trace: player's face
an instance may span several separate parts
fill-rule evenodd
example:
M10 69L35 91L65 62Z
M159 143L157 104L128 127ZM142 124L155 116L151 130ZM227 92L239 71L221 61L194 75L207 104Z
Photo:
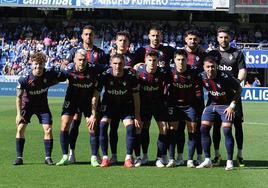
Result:
M194 49L198 46L199 41L199 37L198 36L189 34L185 39L185 40L187 47L188 47L193 50Z
M187 58L185 56L181 55L176 55L176 57L174 59L175 65L176 63L176 68L180 70L185 70L187 65Z
M74 59L75 67L77 71L82 72L84 70L85 70L87 62L86 61L86 57L80 54L76 54Z
M146 64L149 70L155 70L157 67L157 63L158 65L159 59L155 56L147 56L146 59Z
M32 68L32 72L34 76L42 76L44 70L45 64L45 62L38 62L34 60L34 61L31 62Z
M112 64L111 62L113 76L118 77L124 76L123 75L124 67L124 63L122 59L120 58L115 57L117 58L112 58Z
M151 47L152 46L158 46L160 44L162 36L161 32L158 30L150 30L148 37L149 37Z
M117 49L120 51L127 51L129 46L129 40L126 36L122 35L118 35L120 36L117 36L116 43Z
M83 40L83 42L90 45L93 44L94 36L94 31L90 29L84 29L81 36Z
M229 46L230 41L230 37L228 33L223 32L219 32L221 33L218 33L217 39L219 43L220 47L224 48L228 48Z
M208 78L210 79L214 79L216 77L217 69L216 69L217 67L215 62L207 61L205 61L203 66L204 70L206 73Z

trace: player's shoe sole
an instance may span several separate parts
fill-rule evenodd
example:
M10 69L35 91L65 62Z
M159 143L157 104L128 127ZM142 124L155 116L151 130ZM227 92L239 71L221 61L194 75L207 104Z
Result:
M201 163L201 164L196 167L197 169L206 168L211 168L213 166L211 160L206 161L205 159L205 161Z

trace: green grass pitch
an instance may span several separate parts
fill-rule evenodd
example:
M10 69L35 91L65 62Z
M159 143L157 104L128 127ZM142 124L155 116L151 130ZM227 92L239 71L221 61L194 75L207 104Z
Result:
M242 168L237 167L232 171L226 172L223 166L210 169L189 169L185 167L169 168L158 169L154 166L147 166L139 168L127 169L123 168L123 164L125 149L125 129L120 125L119 136L118 154L122 165L105 168L95 168L91 167L89 162L90 156L88 132L86 128L84 118L80 127L80 134L77 143L76 155L78 164L61 167L53 166L46 166L44 163L43 133L41 128L38 124L37 118L34 116L31 123L26 130L26 140L24 152L24 166L13 166L12 164L15 158L15 133L16 129L15 122L15 97L0 97L0 183L0 187L28 187L114 187L207 187L268 187L268 152L267 148L268 144L268 103L244 103L244 114L245 118L244 129L244 156L246 161L246 167ZM61 159L61 153L59 140L60 118L60 114L63 98L49 98L50 107L53 115L54 125L53 124L54 141L53 160L56 162ZM151 142L149 150L150 160L153 161L156 155L156 140L158 131L154 122L150 129L151 137ZM224 139L222 135L221 150L224 159L225 157ZM187 152L185 151L184 158L186 159ZM234 159L236 155L236 151L235 152Z

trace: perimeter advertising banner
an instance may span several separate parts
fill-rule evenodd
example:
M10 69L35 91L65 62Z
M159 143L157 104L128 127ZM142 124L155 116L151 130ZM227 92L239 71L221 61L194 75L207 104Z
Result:
M171 10L169 9L177 10L181 9L194 10L215 10L217 6L218 0L0 0L0 6L5 6L28 7L42 7L65 8L113 8L136 9L162 9L162 10L166 9Z
M244 56L245 56L245 60L247 68L268 68L268 50L243 50Z

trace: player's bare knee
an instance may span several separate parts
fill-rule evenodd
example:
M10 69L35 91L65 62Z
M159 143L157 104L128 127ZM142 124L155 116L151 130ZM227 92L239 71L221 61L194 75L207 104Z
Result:
M23 125L21 124L17 126L17 130L16 137L21 138L25 137L24 136L26 125Z

